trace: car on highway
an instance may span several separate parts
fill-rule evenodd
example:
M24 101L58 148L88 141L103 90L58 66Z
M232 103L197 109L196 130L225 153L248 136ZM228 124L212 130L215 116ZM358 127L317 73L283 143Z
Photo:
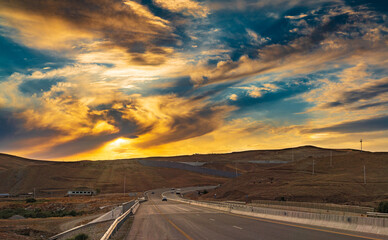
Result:
M150 193L153 194L154 194L154 192Z
M162 201L167 201L167 199L168 198L164 197L163 196Z

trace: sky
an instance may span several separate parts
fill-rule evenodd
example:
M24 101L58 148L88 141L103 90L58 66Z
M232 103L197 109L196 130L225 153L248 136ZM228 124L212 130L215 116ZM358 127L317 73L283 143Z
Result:
M111 159L203 153L219 153L259 149L275 149L307 145L331 148L360 148L360 139L363 139L363 150L388 152L388 2L378 0L317 0L313 1L291 0L113 0L0 0L0 152L33 158L54 160Z

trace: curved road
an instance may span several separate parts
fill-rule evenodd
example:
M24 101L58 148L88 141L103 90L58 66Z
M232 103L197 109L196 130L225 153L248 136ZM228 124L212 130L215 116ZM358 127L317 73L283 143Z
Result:
M154 190L154 194L148 193L149 200L141 205L135 217L131 230L126 239L128 240L143 239L148 239L152 240L165 239L200 240L204 239L215 240L249 239L262 240L287 240L291 239L334 240L387 239L387 237L377 235L351 232L334 229L321 228L304 225L289 223L246 216L231 214L215 210L172 201L162 201L162 193L169 189ZM165 194L169 197L177 196L169 191Z

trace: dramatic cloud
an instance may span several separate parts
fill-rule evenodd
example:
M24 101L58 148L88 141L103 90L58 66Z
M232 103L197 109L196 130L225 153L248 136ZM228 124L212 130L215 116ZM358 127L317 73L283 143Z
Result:
M368 150L387 150L388 77L388 21L386 4L373 1L322 0L318 1L254 0L201 1L197 0L146 1L128 0L66 0L62 1L46 0L2 0L0 7L0 151L29 157L53 159L104 159L233 151L262 148L291 147L296 144L317 144L324 147L354 147L354 139L363 138L370 142Z
M134 1L109 1L105 0L91 1L87 0L79 1L54 1L50 0L40 1L2 1L0 14L5 21L5 27L14 28L18 30L17 34L13 35L13 31L8 35L17 41L31 47L54 50L68 49L82 49L88 52L98 50L102 48L119 48L128 53L128 60L136 64L161 64L171 52L171 48L176 44L177 40L169 21L156 16L146 7Z
M185 14L189 14L195 16L202 17L206 17L209 12L208 8L195 1L191 0L154 0L154 3L159 6L173 12L182 12Z
M328 132L349 133L370 132L388 130L388 116L379 116L372 118L368 119L364 119L353 121L346 122L326 127L307 130L303 131L306 133L319 133Z
M380 80L365 84L362 88L355 89L351 91L346 91L341 94L341 98L333 102L326 103L323 107L326 108L342 106L351 104L359 102L365 100L369 100L378 97L382 95L387 95L384 97L388 98L388 77ZM373 104L364 105L360 108L365 108L375 106L379 103L375 103Z
M258 59L253 59L245 55L241 56L237 61L231 60L219 61L216 67L205 65L200 66L201 71L197 71L191 74L192 80L198 84L207 84L222 81L235 80L254 75L274 72L279 71L303 71L306 69L323 69L334 62L342 62L347 59L377 51L387 52L386 43L387 39L384 33L387 29L374 22L379 17L368 11L361 10L357 12L347 7L339 6L337 8L329 10L320 17L324 20L318 23L313 21L310 23L317 26L308 26L299 32L307 32L299 37L284 44L269 44L263 47L257 48Z

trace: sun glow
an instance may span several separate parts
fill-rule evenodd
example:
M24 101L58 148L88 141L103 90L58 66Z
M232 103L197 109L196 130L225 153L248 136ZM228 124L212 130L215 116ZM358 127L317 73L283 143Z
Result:
M128 145L129 145L131 141L130 140L130 139L119 137L121 138L118 138L112 141L105 146L113 149L112 150L123 147L123 146Z

